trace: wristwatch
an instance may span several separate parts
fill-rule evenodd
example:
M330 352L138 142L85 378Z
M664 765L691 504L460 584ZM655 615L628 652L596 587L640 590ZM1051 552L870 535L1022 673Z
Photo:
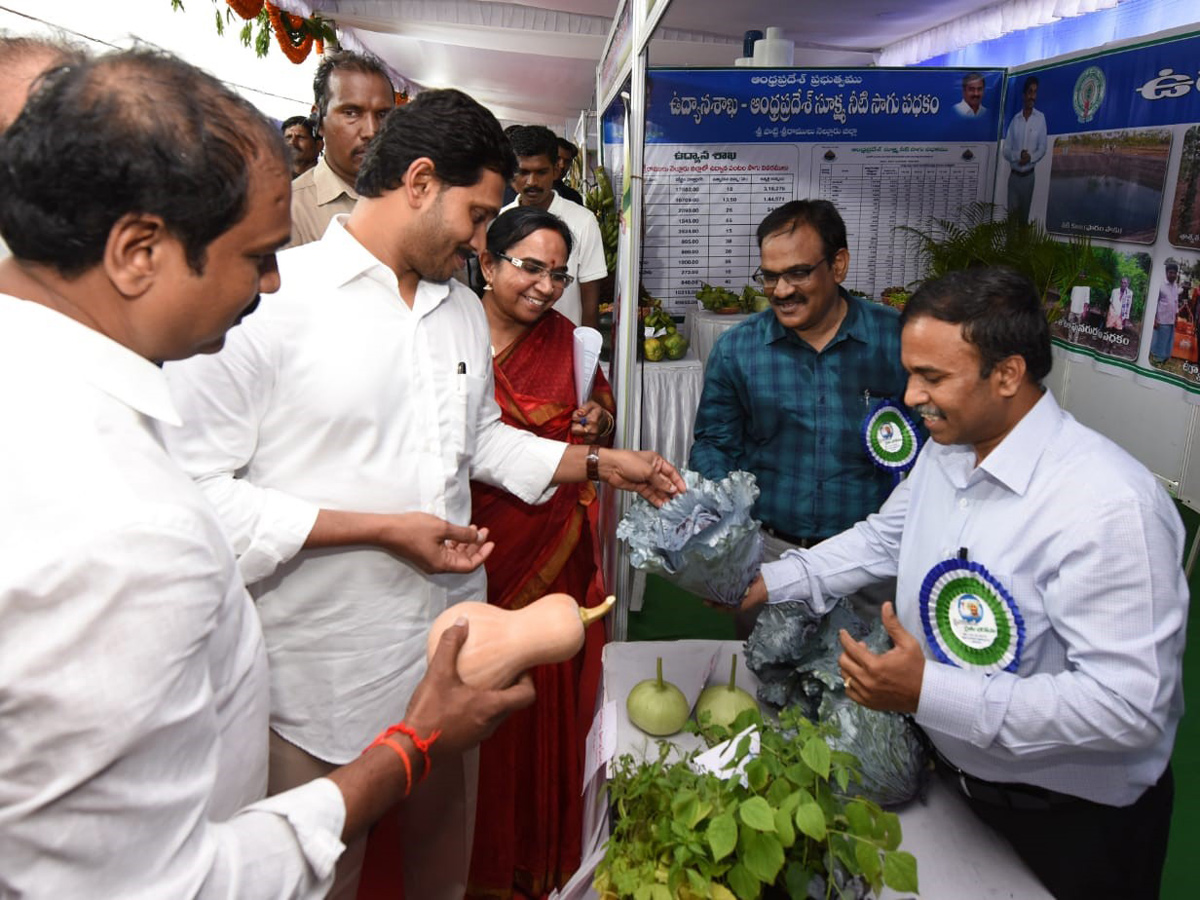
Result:
M599 448L593 445L589 447L589 451L586 458L586 471L588 480L595 482L600 481L599 464Z

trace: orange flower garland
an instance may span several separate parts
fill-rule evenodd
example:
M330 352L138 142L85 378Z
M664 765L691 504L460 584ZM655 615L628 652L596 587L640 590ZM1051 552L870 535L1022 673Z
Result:
M270 2L265 3L273 31L284 55L295 64L299 64L309 55L314 43L314 38L305 27L306 19L285 12ZM232 5L233 0L226 0Z
M264 5L264 0L227 0L227 4L231 8L243 19L250 20L255 19L261 11Z

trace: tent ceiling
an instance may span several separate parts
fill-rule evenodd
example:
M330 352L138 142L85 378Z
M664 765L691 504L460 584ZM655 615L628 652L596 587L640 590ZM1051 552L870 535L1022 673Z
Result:
M340 24L347 46L367 49L381 56L395 71L420 87L457 87L474 95L504 121L539 122L561 127L591 105L596 69L618 0L544 0L540 3L467 0L293 0L280 4L301 13L319 12ZM872 64L882 47L996 4L995 0L930 0L920 3L898 3L893 0L849 0L848 4L767 0L674 0L661 20L650 49L651 65L729 66L741 53L742 33L748 27L780 26L796 44L796 64L819 66L856 66Z

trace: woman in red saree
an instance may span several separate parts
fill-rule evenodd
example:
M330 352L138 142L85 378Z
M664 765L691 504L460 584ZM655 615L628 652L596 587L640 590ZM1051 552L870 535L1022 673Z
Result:
M538 667L532 673L538 698L534 706L511 716L481 747L476 825L468 898L541 897L567 881L581 861L583 722L590 721L598 673L583 673L585 658L598 668L598 646L603 640L603 624L589 627L590 650L563 664ZM571 278L566 273L572 238L565 224L554 215L532 208L517 207L499 216L489 229L487 251L480 260L488 285L482 298L491 329L497 401L504 421L547 438L582 443L611 443L614 404L606 379L598 372L592 397L581 407L577 405L573 368L574 324L551 308ZM565 592L582 604L599 591L588 507L596 497L594 487L590 483L561 485L548 503L531 507L508 493L472 482L472 521L488 529L497 547L486 562L489 603L515 610L550 592Z

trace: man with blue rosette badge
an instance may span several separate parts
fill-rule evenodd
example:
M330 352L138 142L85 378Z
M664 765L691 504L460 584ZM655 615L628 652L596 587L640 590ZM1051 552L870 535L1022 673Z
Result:
M841 597L895 576L896 599L881 611L894 647L877 655L843 631L840 663L847 696L868 708L911 714L930 740L942 771L978 816L1005 838L1056 898L1157 897L1174 795L1170 759L1183 704L1181 668L1189 590L1180 564L1185 533L1173 503L1148 470L1109 440L1074 421L1042 384L1052 365L1048 328L1033 284L1006 269L977 268L927 283L912 297L902 317L902 360L910 375L904 402L923 420L932 439L918 452L915 464L878 513L813 548L792 551L763 567L742 606L801 600L814 617L822 615ZM894 456L904 450L883 414L863 439Z

